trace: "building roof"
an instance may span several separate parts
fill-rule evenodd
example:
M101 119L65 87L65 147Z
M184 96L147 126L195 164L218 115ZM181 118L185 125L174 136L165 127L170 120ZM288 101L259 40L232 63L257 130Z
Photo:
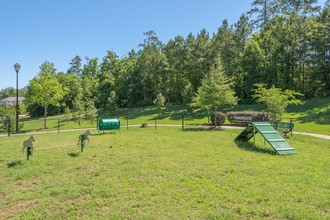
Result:
M8 97L6 98L5 98L1 100L0 101L1 102L16 102L16 97ZM24 97L18 97L18 102L22 102L24 99Z

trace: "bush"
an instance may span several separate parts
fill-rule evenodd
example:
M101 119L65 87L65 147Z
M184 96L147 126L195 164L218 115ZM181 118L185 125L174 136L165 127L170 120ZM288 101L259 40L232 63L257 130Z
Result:
M252 121L260 121L258 122L265 121L269 121L269 118L267 113L266 112L262 112L246 111L242 111L238 112L228 112L227 114L227 118L229 122L234 123L234 116L252 116Z
M148 127L148 123L146 122L145 122L141 124L141 128L147 128Z
M224 124L224 123L226 119L226 115L224 113L220 112L216 112L212 114L211 117L211 121L214 126L215 124L215 116L217 120L216 119L217 123L217 126Z
M6 132L8 131L8 120L10 119L6 118L2 118L4 119L0 120L0 130L4 130L2 131ZM10 132L15 132L16 130L16 120L15 118L11 118L10 121ZM20 122L22 123L18 123L18 130L22 129L24 126L24 122Z

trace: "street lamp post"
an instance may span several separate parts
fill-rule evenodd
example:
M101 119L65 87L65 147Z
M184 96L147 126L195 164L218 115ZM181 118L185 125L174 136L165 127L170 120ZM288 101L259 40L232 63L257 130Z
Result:
M17 63L14 66L14 68L16 72L16 133L18 133L18 73L20 69L21 66Z

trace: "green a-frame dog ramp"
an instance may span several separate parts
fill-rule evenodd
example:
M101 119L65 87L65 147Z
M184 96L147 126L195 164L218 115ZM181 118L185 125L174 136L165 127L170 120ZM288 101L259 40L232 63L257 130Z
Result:
M260 133L276 152L276 153L280 155L289 154L297 154L297 151L293 148L290 145L271 125L270 123L266 122L252 122L236 137L235 141L248 141L258 133Z

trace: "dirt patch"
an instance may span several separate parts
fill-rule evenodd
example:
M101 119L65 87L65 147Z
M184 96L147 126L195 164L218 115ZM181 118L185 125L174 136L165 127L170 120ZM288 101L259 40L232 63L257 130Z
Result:
M16 189L19 190L27 190L32 188L36 186L38 181L38 179L37 178L33 178L31 179L30 179L22 183L23 184L16 185Z
M4 193L0 193L0 200L5 200L6 198L6 194Z
M73 205L74 204L77 204L86 202L88 200L83 196L75 198L72 200Z
M4 208L0 208L0 219L10 219L16 214L25 210L33 208L36 204L37 203L33 200L27 200L25 201L21 201L15 204Z

